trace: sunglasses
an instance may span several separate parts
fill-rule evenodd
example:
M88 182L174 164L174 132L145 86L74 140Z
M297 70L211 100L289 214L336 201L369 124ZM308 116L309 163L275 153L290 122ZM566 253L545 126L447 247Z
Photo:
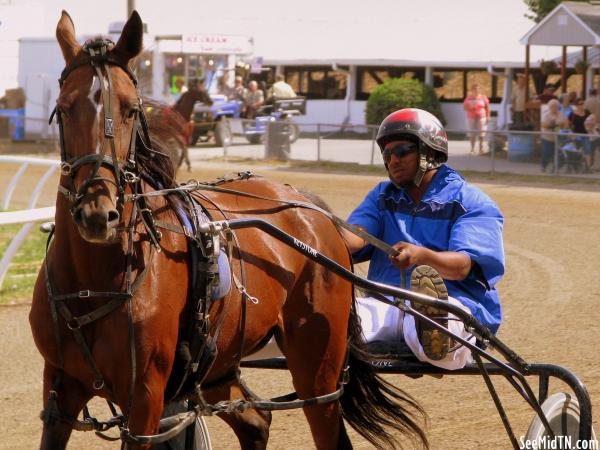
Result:
M382 153L383 160L387 163L391 160L391 156L393 155L400 158L408 154L415 153L418 149L418 144L411 142L407 142L405 143L401 143L396 145L392 147L385 148Z

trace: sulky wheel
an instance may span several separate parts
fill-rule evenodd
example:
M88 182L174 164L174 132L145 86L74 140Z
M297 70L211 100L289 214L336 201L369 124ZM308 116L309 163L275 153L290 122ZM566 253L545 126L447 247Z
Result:
M195 426L194 439L194 450L212 450L211 442L207 425L203 417L199 416L196 420Z
M198 416L195 422L186 429L168 441L153 446L152 450L186 450L190 448L194 450L212 450L211 442L207 425L203 416ZM165 405L164 417L166 417L187 411L187 402L174 402ZM193 443L186 442L190 437Z
M556 446L546 448L581 448L576 446L579 434L580 414L579 403L575 397L566 393L560 392L552 395L545 400L541 406L543 411L556 438ZM539 448L540 443L545 442L549 445L555 445L550 443L550 436L537 414L530 425L527 433L525 437L526 442L536 443L539 446L530 448ZM592 439L595 439L595 434L592 428Z

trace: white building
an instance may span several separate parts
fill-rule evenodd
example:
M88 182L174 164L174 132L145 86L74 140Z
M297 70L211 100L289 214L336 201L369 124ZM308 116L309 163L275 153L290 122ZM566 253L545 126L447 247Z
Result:
M143 95L171 103L191 78L205 77L207 83L215 86L219 77L223 76L231 78L237 64L242 57L249 57L252 53L252 43L249 37L218 34L199 34L156 36L145 34L144 41L146 49L138 58L135 69L141 91ZM55 104L59 91L58 79L64 67L64 59L55 38L27 38L20 39L18 66L18 85L24 89L26 94L25 115L25 134L31 136L47 136L50 132L47 120ZM112 24L119 30L111 29L107 36L116 43L123 24ZM92 36L77 38L82 43Z
M0 4L0 68L0 96L2 96L5 90L18 87L17 77L19 58L19 38L22 36L23 24L27 23L29 29L36 30L41 34L44 21L43 15L44 11L41 5L22 2L11 2Z
M216 2L205 4L173 0L188 5L184 15L174 4L169 10L179 12L168 16L149 5L139 11L150 30L160 37L146 36L145 43L147 50L139 67L145 93L164 100L171 100L170 93L180 76L185 80L211 69L213 87L217 76L231 77L236 63L261 58L265 70L253 78L271 81L276 73L282 73L298 93L308 98L307 115L298 119L302 123L363 124L366 100L373 89L386 78L400 76L417 78L433 86L442 101L442 107L450 129L465 129L462 101L470 84L478 82L492 101L492 110L497 112L499 125L506 122L508 114L507 99L513 72L524 70L524 50L519 41L534 24L523 16L528 10L522 0L470 0L405 2L396 0L380 0L372 5L356 0L334 1L307 0L295 8L262 8L260 4L233 0L226 10ZM20 64L19 81L34 101L28 102L26 115L46 118L56 94L56 79L62 68L62 59L53 38L40 40L22 39L24 61ZM221 36L237 42L239 51L212 51L190 47L192 37L201 35L218 42ZM541 48L530 57L534 68L541 57L548 59L556 55L558 50Z

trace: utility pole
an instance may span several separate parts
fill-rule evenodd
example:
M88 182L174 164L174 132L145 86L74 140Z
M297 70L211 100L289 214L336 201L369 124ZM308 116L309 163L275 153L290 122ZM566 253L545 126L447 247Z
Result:
M130 17L132 13L135 9L135 0L127 0L127 15L126 19Z

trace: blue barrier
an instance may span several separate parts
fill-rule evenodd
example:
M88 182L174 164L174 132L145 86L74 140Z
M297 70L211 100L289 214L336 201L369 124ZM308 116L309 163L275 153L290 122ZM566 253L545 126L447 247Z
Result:
M12 139L16 140L20 140L24 139L25 135L25 129L24 125L25 117L25 108L20 108L18 109L0 109L0 116L4 116L9 117L9 123L12 131L11 135Z

